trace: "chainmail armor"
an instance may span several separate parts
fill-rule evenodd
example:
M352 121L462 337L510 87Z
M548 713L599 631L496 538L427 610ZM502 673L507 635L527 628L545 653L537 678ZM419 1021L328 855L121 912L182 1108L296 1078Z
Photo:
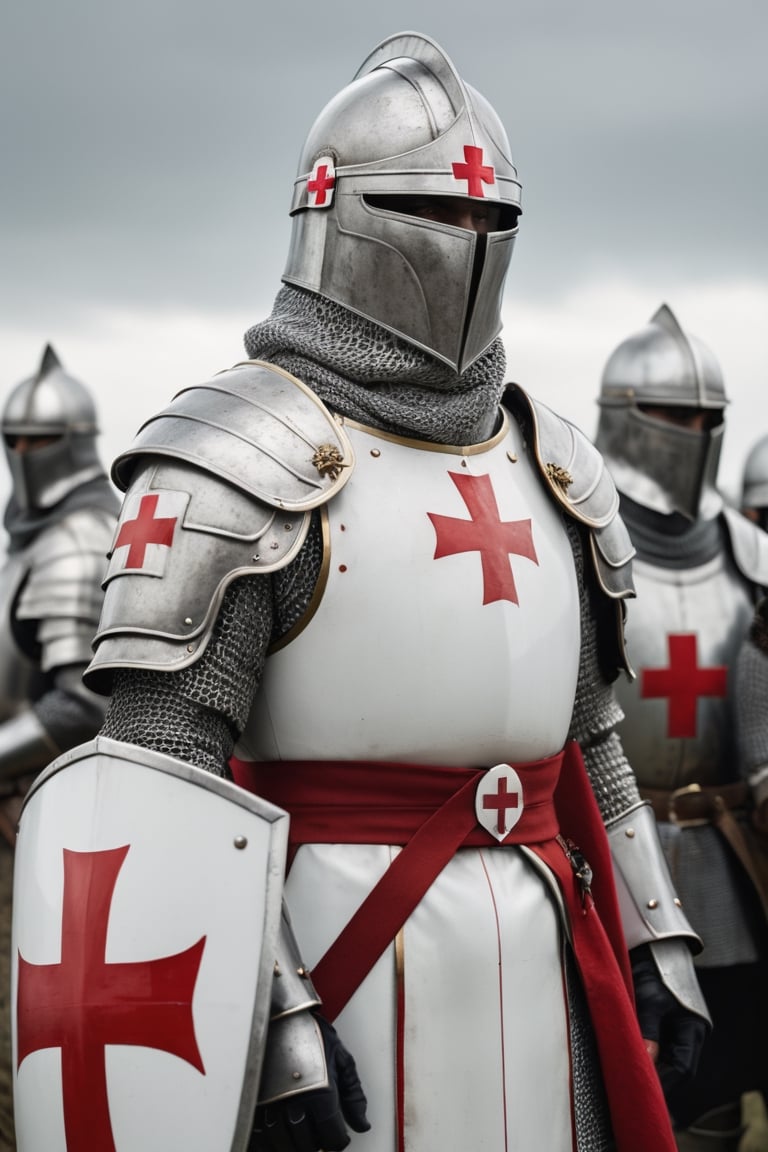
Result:
M440 443L464 445L482 442L492 434L503 389L506 363L503 343L499 338L459 377L451 368L375 324L318 295L286 285L278 292L271 316L245 332L245 345L248 356L273 363L301 379L333 410L378 429Z
M219 776L229 776L228 762L238 734L245 725L251 702L261 677L272 624L272 592L268 576L235 580L227 591L205 654L192 666L171 674L150 670L123 669L116 672L102 734L113 739L146 747L195 765Z
M585 574L581 536L575 523L567 520L566 529L572 545L579 583L581 614L581 648L576 694L569 736L580 743L587 772L604 821L608 821L620 815L640 800L637 784L618 737L612 728L623 719L623 713L614 695L602 665L597 623L597 590Z
M574 958L570 950L566 953L565 972L569 1010L573 1079L573 1094L577 1133L577 1152L614 1152L615 1144L611 1133L607 1100L603 1083L599 1070L600 1066L598 1051L582 985L576 969Z
M274 613L275 617L272 636L273 641L280 639L299 621L307 609L321 570L323 554L323 547L320 514L316 511L312 516L307 537L295 562L273 574L272 579L274 590Z

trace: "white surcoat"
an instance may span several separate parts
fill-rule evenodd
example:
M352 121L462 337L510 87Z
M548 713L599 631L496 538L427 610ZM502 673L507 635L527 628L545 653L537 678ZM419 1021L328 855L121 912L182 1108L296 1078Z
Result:
M504 426L492 440L467 450L406 441L345 422L357 458L353 478L327 507L324 584L301 631L271 655L238 754L250 759L356 759L467 766L531 760L556 753L564 744L570 722L579 662L580 630L578 591L572 552L560 515L528 453L519 427L505 416Z
M269 660L238 755L261 760L354 759L476 767L542 758L562 748L571 720L579 660L580 618L574 559L559 512L547 493L517 425L507 418L493 440L468 450L405 441L347 423L356 458L354 477L327 507L325 569L310 619ZM562 972L563 927L548 879L521 848L459 850L337 1019L338 1030L355 1056L369 1100L370 1132L351 1139L358 1152L395 1152L400 1123L408 1152L469 1148L490 1152L572 1152L568 1022ZM397 853L397 846L352 844L301 846L287 878L286 895L306 962L316 964ZM398 1076L403 1077L403 1115L398 1117Z

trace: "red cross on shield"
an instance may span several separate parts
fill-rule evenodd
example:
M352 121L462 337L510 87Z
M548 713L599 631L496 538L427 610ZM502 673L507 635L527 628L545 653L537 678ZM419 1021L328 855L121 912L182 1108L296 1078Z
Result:
M12 1006L15 1063L14 1106L18 1148L60 1152L158 1152L177 1148L189 1152L227 1152L248 1146L269 1009L287 831L287 815L229 783L167 757L100 738L56 760L33 785L22 813L14 868Z
M524 803L522 782L516 770L508 764L500 764L488 770L481 778L476 791L475 802L477 821L501 843L506 838L523 815Z

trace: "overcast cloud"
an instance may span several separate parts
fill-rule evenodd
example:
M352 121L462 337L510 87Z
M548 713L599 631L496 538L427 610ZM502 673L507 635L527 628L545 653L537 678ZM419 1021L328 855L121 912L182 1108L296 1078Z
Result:
M507 287L505 332L510 377L593 434L600 372L613 347L667 301L686 328L706 341L721 361L731 401L721 476L726 490L736 490L746 450L768 427L768 266L765 224L768 8L764 0L543 0L451 6L443 2L273 4L240 0L67 0L8 0L0 29L0 395L36 369L45 342L51 341L68 370L92 387L101 411L106 459L127 445L141 422L179 390L242 358L242 331L268 312L282 272L289 234L287 210L301 144L316 115L382 37L411 28L434 37L449 54L463 77L489 97L506 124L523 187L524 217Z

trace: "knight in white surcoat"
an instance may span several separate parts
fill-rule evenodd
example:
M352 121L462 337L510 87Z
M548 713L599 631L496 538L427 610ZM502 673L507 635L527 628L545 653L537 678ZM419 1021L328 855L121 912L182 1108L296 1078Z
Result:
M134 758L159 754L229 778L290 814L282 935L276 946L272 1011L251 1146L254 1152L353 1148L365 1152L427 1152L440 1147L559 1152L672 1152L674 1142L661 1086L690 1076L708 1019L691 961L700 944L680 908L647 806L614 729L621 716L611 683L629 669L623 646L624 603L632 594L632 546L618 513L618 495L600 456L582 433L517 387L506 389L500 314L502 290L520 216L520 183L496 112L428 37L405 32L383 41L317 119L307 138L293 188L291 251L272 314L245 334L247 360L176 396L114 463L113 478L126 494L107 572L105 604L86 683L112 696L101 738ZM319 1034L329 1057L317 1082L301 1066Z
M596 440L620 492L622 514L636 550L633 571L637 597L629 608L626 638L637 678L617 684L617 696L626 716L618 729L645 798L652 804L676 889L704 947L695 964L714 1023L695 1081L672 1092L671 1104L678 1127L686 1130L686 1147L736 1149L742 1134L741 1097L768 1089L768 1053L765 997L768 894L765 866L755 854L752 817L762 801L759 746L764 742L766 708L759 651L748 639L756 606L768 585L768 535L723 500L716 485L727 401L720 365L704 342L684 331L669 307L664 304L644 327L621 343L606 362L599 397L600 415Z

